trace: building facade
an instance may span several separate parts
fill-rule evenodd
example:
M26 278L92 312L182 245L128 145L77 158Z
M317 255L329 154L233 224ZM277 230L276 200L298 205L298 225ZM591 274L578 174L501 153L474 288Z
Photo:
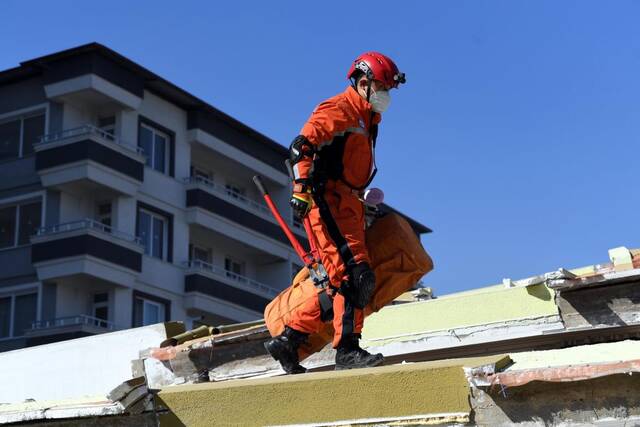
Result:
M286 286L301 264L252 183L252 177L259 173L268 185L273 198L299 238L304 240L304 230L294 224L288 204L290 186L284 163L286 148L106 47L94 43L21 63L19 67L0 72L0 351L114 330L173 320L184 320L189 327L196 323L218 324L259 319L267 302ZM411 220L417 234L429 229Z

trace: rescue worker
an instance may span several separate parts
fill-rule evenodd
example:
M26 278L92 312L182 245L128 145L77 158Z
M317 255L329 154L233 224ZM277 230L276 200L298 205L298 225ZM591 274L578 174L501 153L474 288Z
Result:
M336 350L336 370L375 366L383 362L382 354L372 355L358 346L364 318L363 311L375 288L375 279L365 244L365 220L362 194L376 175L375 146L381 115L390 103L389 90L405 82L405 77L390 58L378 52L369 52L361 55L353 62L347 75L351 85L343 92L318 105L289 148L294 174L293 194L290 203L296 216L301 220L308 214L318 244L322 263L331 281L326 294L308 301L286 326L284 332L264 345L288 374L306 372L299 362L297 350L310 333L318 332L328 316L321 299L329 300L329 307L333 312L334 339L332 344Z

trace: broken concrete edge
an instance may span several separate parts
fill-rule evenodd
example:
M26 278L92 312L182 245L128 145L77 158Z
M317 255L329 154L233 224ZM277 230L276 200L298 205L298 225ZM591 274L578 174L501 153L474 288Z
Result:
M456 413L444 413L424 414L408 416L403 416L379 418L349 419L323 423L303 424L287 424L273 425L268 427L322 427L345 426L370 426L393 425L405 425L409 426L422 425L454 425L463 423L465 424L470 421L470 414L465 412L458 412Z
M28 402L17 404L12 404L0 405L0 424L8 424L49 419L77 418L107 416L123 414L126 410L120 402L113 402L109 400L105 400L104 397L95 396L86 398L61 401L50 401Z
M521 386L533 381L556 382L564 382L579 381L613 375L618 374L630 374L640 372L640 359L626 361L594 363L577 365L572 365L521 370L515 370L490 374L483 377L479 376L482 384L491 386L500 385L507 387L512 387ZM477 386L481 382L476 382Z
M130 379L122 383L109 392L107 398L100 396L88 397L55 401L34 401L15 404L0 404L0 424L7 424L48 419L80 418L128 414L137 414L147 411L153 410L152 400L153 396L146 385L146 379L144 376Z
M468 381L470 387L474 387L486 385L490 385L487 380L488 377L495 375L513 363L513 361L510 356L506 355L505 356L492 362L475 366L466 366L462 368Z
M141 387L146 387L146 378L143 376L139 376L125 381L116 387L107 394L107 398L112 401L118 401L124 398L128 394L135 389Z
M173 337L162 342L159 347L153 347L140 351L140 358L153 358L159 360L170 360L175 358L177 354L194 348L209 347L234 342L265 338L269 336L268 331L263 321L259 321L242 324L247 326L244 328L232 329L226 332L214 334L206 334L181 342L179 338ZM206 330L211 330L210 327L201 327L194 330L183 332L179 337L190 337L195 331L202 332Z
M552 279L548 281L547 286L556 291L566 291L579 289L589 287L612 285L618 283L622 283L626 281L636 280L640 278L640 268L632 268L620 271L611 271L586 277L579 277L574 279L568 278L562 278Z

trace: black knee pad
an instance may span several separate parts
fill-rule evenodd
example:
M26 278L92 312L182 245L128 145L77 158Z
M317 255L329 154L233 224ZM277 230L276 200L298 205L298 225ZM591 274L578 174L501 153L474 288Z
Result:
M369 302L375 289L376 281L375 275L373 271L367 263L357 263L351 270L349 274L350 279L347 287L349 296L355 307L362 310Z

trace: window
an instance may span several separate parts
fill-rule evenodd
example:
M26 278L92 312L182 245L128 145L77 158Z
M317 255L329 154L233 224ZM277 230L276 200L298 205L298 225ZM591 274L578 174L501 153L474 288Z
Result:
M16 218L17 206L12 206L0 209L0 248L15 246L16 242Z
M34 203L18 205L19 228L18 226L18 245L30 244L30 237L37 232L37 230L41 225L41 220L42 206L41 202L36 202Z
M97 220L102 224L111 227L112 225L112 205L110 201L109 202L99 203L97 207Z
M148 299L143 297L137 296L134 303L134 326L144 326L163 322L165 321L167 305L161 302Z
M41 226L42 204L40 200L36 202L30 202L17 205L0 208L0 249L10 247L29 244L31 236L36 233L37 229Z
M25 330L30 329L33 321L37 319L37 293L29 293L27 294L19 294L0 297L0 338L19 337L24 335Z
M12 297L2 297L0 300L0 338L9 337L11 329L11 319L12 301Z
M242 278L244 274L244 263L241 262L230 257L225 257L225 268L227 277L229 277L237 280Z
M108 312L109 302L109 294L105 292L101 293L97 293L93 295L93 303L92 316L105 321L109 320Z
M212 259L212 251L211 249L198 246L194 245L191 245L191 259L197 261L201 261L210 264Z
M139 145L144 151L146 158L146 165L162 173L167 173L169 156L170 140L168 135L146 124L141 123L139 130Z
M191 176L197 178L198 181L205 181L203 182L212 181L213 179L213 174L201 168L193 166L191 166Z
M21 121L19 120L0 124L0 160L17 157L19 156L20 141L21 133Z
M141 239L145 249L145 254L161 259L167 260L167 253L168 219L158 214L143 209L139 209L138 214L138 235Z
M33 144L38 143L45 130L45 116L43 112L38 114L16 118L0 123L0 160L22 157L33 153Z

